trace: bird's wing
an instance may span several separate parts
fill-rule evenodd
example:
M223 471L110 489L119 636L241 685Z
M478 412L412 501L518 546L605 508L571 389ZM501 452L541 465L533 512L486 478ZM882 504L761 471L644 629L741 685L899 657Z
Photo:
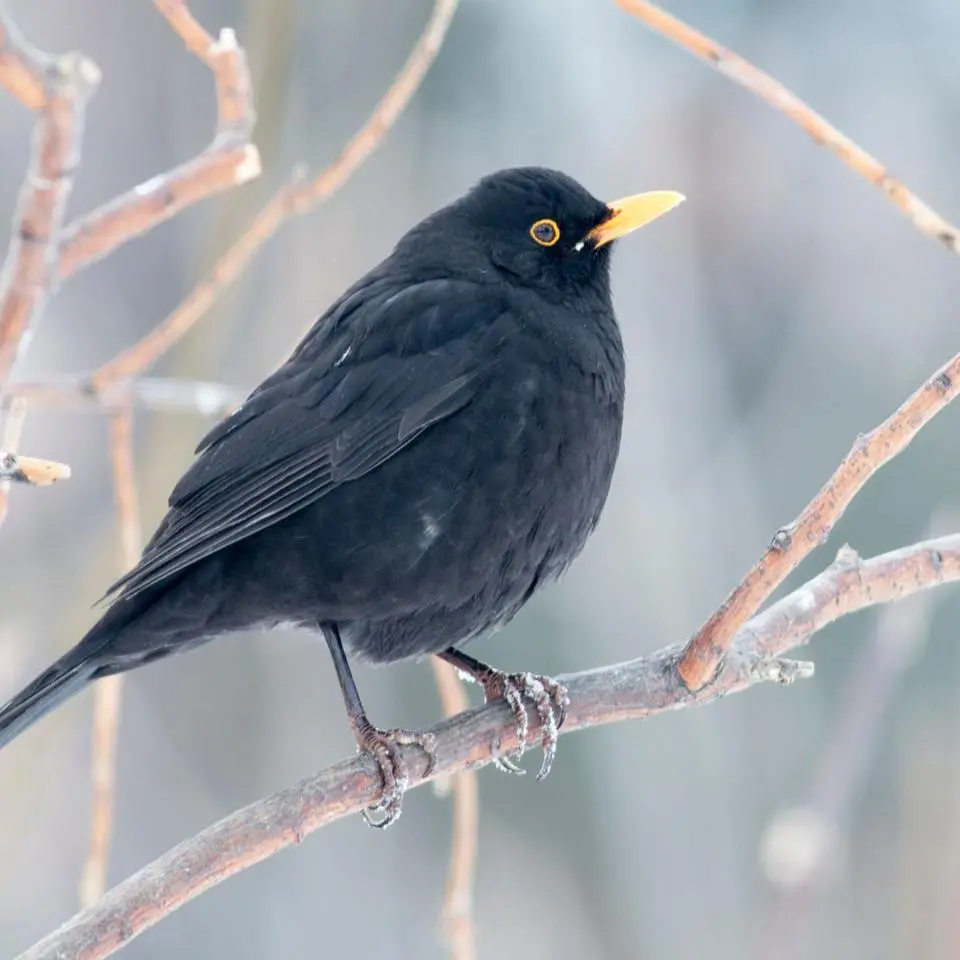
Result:
M469 283L431 281L371 295L357 306L349 323L337 322L339 304L317 324L284 367L264 382L232 416L215 427L197 447L201 454L170 494L170 511L148 545L139 564L113 586L107 595L122 591L125 598L152 587L219 550L262 531L389 459L424 431L464 407L473 397L481 371L469 341L482 325L496 319L499 311Z

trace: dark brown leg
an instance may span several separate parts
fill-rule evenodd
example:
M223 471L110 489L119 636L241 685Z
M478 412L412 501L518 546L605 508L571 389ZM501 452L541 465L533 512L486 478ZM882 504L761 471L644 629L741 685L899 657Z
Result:
M380 768L383 788L379 802L363 814L365 821L372 826L384 828L398 820L402 810L402 798L407 785L407 777L402 767L399 746L413 744L419 746L428 756L428 771L435 763L436 739L433 734L394 729L380 730L371 724L364 709L344 651L338 629L335 625L325 625L323 629L341 688L348 718L360 749L371 754Z
M506 674L452 647L437 655L442 659L470 677L483 687L486 702L502 698L511 706L517 721L518 750L515 756L519 759L525 750L528 725L526 703L533 703L541 722L543 762L537 779L543 779L549 774L555 756L559 729L563 725L568 700L565 688L551 678L528 673ZM508 758L495 756L495 764L506 772L522 774L524 771Z

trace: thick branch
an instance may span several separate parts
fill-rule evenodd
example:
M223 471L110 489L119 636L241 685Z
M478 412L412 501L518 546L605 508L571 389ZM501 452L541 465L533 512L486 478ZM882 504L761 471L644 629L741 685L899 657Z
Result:
M739 633L713 685L691 693L676 673L682 648L673 646L647 657L562 678L571 698L563 733L709 701L768 679L786 683L812 673L812 665L777 659L837 618L875 604L894 601L938 584L960 580L960 533L914 545L863 562L847 547L826 571L752 620ZM18 960L98 960L113 953L125 943L213 885L295 843L326 824L370 806L378 797L381 782L374 762L362 754L336 764L268 798L241 809L177 847L112 889L93 909L82 912L20 956ZM495 741L505 753L516 747L515 723L508 706L498 701L436 725L437 761L430 779L489 764ZM425 783L425 759L417 749L407 748L403 756L412 787ZM532 742L536 742L537 720L531 717Z
M192 52L205 62L212 72L216 87L218 114L216 133L210 145L197 157L134 188L70 224L64 232L59 267L59 278L63 279L107 255L124 243L152 229L189 206L218 193L254 179L260 174L260 160L256 146L251 143L255 115L250 78L245 55L232 30L224 29L216 42L193 17L182 0L155 0L156 5Z
M923 426L944 409L960 393L960 353L933 375L884 422L868 434L859 437L851 450L824 486L793 523L777 532L770 545L734 590L688 644L678 667L678 673L690 690L700 689L715 674L738 630L785 578L816 546L823 543L852 500L875 472L905 449Z
M646 0L616 0L621 7L676 44L710 65L720 73L764 100L807 132L815 144L826 147L847 165L877 188L923 233L938 240L955 253L960 253L960 232L901 182L890 175L884 166L773 77L710 38Z

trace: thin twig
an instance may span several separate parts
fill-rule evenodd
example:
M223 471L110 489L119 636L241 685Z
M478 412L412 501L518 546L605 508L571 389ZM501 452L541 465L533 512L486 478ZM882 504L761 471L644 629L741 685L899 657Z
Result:
M452 784L453 800L453 821L451 850L442 916L445 937L453 960L475 960L477 953L475 927L473 917L473 885L478 849L479 811L479 789L476 770L463 770L445 781L437 779L435 786L445 782ZM464 712L470 707L464 684L453 667L434 656L431 661L444 715L449 718Z
M4 6L0 3L0 84L12 95L32 111L38 111L42 109L46 100L45 75L51 63L51 58L27 42L9 16Z
M98 390L143 371L182 338L199 320L228 286L238 277L259 249L288 217L305 213L332 195L379 145L411 99L440 48L459 0L437 0L424 29L402 69L367 121L348 143L338 158L315 178L307 181L299 168L289 182L274 195L244 234L239 237L182 303L166 318L137 343L103 366L93 376Z
M43 308L55 282L63 219L67 200L73 184L73 172L78 164L85 108L99 81L99 70L93 62L78 54L68 54L58 58L44 58L44 100L34 128L33 147L27 173L19 197L12 236L0 280L0 391L7 382L10 372ZM20 39L5 15L1 26L6 35L7 51L15 51ZM11 62L22 63L40 55L22 51L11 54Z
M924 425L944 409L960 393L960 353L931 377L885 421L868 434L859 436L851 450L821 490L790 525L779 530L762 556L688 644L678 667L678 672L689 689L699 690L716 672L737 631L796 566L817 546L823 542L855 496L877 470L903 451Z
M764 554L690 642L678 667L681 677L690 689L698 689L711 679L738 628L757 611L770 594L814 547L822 542L855 495L874 472L904 448L920 428L951 401L958 391L955 383L960 367L960 354L937 373L884 424L858 442L823 489L791 526L780 530ZM675 43L771 104L808 132L816 143L824 145L878 188L923 232L942 241L953 251L960 252L957 230L888 173L882 165L810 108L775 79L647 0L617 0L620 6Z
M46 486L70 476L70 468L65 464L53 461L21 456L17 454L28 404L24 398L9 398L2 403L2 428L0 432L0 526L4 522L8 510L10 485L15 482L36 486Z
M218 117L214 139L208 147L193 159L138 186L71 223L64 231L59 267L59 278L63 279L109 254L119 246L148 231L195 203L258 177L261 171L259 153L251 140L255 119L250 77L245 54L232 29L223 29L216 42L192 16L182 0L155 0L157 7L190 50L208 66L215 81Z
M898 180L892 177L883 165L820 115L773 77L695 29L646 0L615 0L621 7L682 48L707 63L723 75L758 96L802 128L818 146L824 146L883 193L921 232L940 241L953 252L960 253L960 231L942 217Z
M95 686L94 695L91 767L92 795L92 818L89 851L80 886L81 907L89 907L98 901L105 891L112 832L116 769L116 748L121 707L122 675L115 675L104 679ZM141 529L135 482L133 442L133 414L129 410L115 412L111 418L111 455L117 516L119 520L121 572L125 572L136 564L141 550Z
M960 580L960 533L911 546L864 561L846 546L827 570L762 613L741 630L713 685L691 693L677 677L676 666L683 650L676 645L644 658L562 678L571 701L562 733L706 702L768 680L784 683L812 675L812 665L779 657L840 617L872 605L898 600L939 584ZM360 754L236 812L166 854L109 891L93 909L82 912L21 955L17 960L100 960L213 885L297 842L322 826L370 806L380 796L381 780L372 759ZM516 723L508 706L500 700L443 722L431 729L437 739L436 764L427 778L426 759L417 748L403 748L403 761L411 786L490 763L495 742L505 752L516 748ZM535 742L540 722L533 716L530 723L531 742Z
M15 383L10 386L8 396L25 398L33 405L62 409L86 410L99 412L121 410L130 408L179 413L191 413L218 418L228 415L242 402L248 391L215 382L154 377L140 377L112 382L102 390L96 390L89 377L76 375Z

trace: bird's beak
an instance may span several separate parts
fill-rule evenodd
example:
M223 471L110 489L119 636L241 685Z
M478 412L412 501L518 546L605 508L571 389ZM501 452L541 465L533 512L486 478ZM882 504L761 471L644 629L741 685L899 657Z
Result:
M610 217L590 231L586 238L594 247L598 248L643 226L673 209L686 199L684 195L674 191L652 191L631 196L609 203Z

